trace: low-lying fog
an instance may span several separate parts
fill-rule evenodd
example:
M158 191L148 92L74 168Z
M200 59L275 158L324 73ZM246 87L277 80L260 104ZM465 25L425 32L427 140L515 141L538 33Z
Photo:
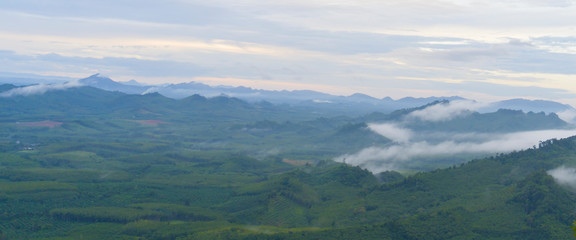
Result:
M442 158L466 158L466 156L486 156L498 153L504 153L537 147L541 141L564 138L576 135L576 129L552 129L546 130L500 133L460 132L415 131L406 127L407 123L414 120L435 122L446 121L478 109L485 106L474 102L459 101L446 104L437 104L422 110L413 112L404 117L400 122L374 123L368 124L369 129L393 141L385 147L368 147L356 153L339 156L335 160L349 164L363 167L375 173L391 170L406 170L407 166L417 164L434 164L430 161L437 161ZM560 117L573 115L573 113L561 113ZM570 123L572 118L562 119ZM464 159L460 161L473 160L471 159Z

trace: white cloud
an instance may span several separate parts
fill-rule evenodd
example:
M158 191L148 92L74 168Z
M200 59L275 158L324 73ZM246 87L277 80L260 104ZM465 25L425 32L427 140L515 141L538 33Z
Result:
M547 171L547 173L553 177L559 184L566 185L573 187L576 187L576 169L574 168L570 168L565 166L561 166L557 168Z
M563 112L555 113L557 114L559 118L568 123L575 124L576 124L576 110L567 110Z
M143 95L144 95L152 93L156 93L160 91L162 89L158 87L152 87L150 88L149 88L145 91L140 94Z
M12 23L0 26L0 46L19 55L32 56L33 60L24 61L14 58L0 58L0 71L13 71L46 74L48 66L54 72L79 74L101 72L138 79L146 78L139 60L176 62L206 69L202 74L186 72L190 78L178 81L188 81L193 77L265 80L271 82L312 83L325 88L336 87L349 90L346 94L361 91L380 97L390 96L395 97L478 93L494 97L493 90L468 88L465 84L481 81L506 86L529 86L559 89L575 92L573 58L565 56L574 53L575 31L572 23L576 21L574 1L512 0L491 2L472 0L425 0L402 1L354 0L270 1L258 0L236 1L225 0L203 1L192 0L154 1L143 1L136 5L127 0L79 1L64 0L48 5L38 5L35 0L0 1L0 21ZM33 58L52 52L60 56L104 59L113 57L133 60L134 67L118 67L111 63L82 64ZM499 72L535 74L542 73L558 73L553 79L543 75L521 78L507 74L485 74L476 69ZM505 91L505 96L519 97L521 91ZM510 46L510 38L530 44ZM174 76L170 68L165 68L165 80ZM405 85L403 79L423 79L417 84L410 82ZM538 97L553 99L559 95L546 93ZM569 37L562 41L538 37ZM455 83L448 86L445 82Z
M370 147L353 154L347 154L336 158L335 160L353 165L357 165L367 168L375 173L388 170L402 170L416 161L433 161L444 158L450 159L456 156L479 156L497 153L506 153L538 146L539 142L551 139L565 138L576 135L576 129L570 130L552 130L530 131L502 134L496 133L458 132L414 131L405 127L415 120L433 122L448 121L463 115L471 114L475 111L491 105L487 103L482 103L466 100L461 100L435 104L421 110L413 111L396 123L368 124L370 130L392 140L392 143L384 147ZM576 117L576 112L568 112L559 114L565 118Z
M526 3L526 1L510 1L506 3L479 1L429 1L417 0L415 1L339 1L337 5L332 1L312 1L308 7L286 6L268 11L264 11L263 18L276 21L319 29L347 31L360 31L390 34L444 37L453 37L483 41L500 42L507 37L515 37L526 39L536 36L555 34L573 35L567 22L561 22L560 19L567 20L574 20L574 6L567 4L563 7L547 8L540 4ZM251 8L271 10L269 6L255 5ZM300 10L298 14L291 12ZM545 29L542 25L549 26Z
M453 101L446 103L441 103L430 106L424 109L411 112L408 116L408 118L413 118L418 119L424 121L437 122L442 121L446 121L468 114L481 108L487 105L485 104L472 101L463 100L461 101Z
M402 143L406 143L410 141L410 140L413 136L413 132L409 129L402 128L397 125L398 124L389 123L385 123L383 124L368 124L369 129L395 142Z
M51 91L63 90L67 89L82 86L78 81L70 81L70 82L54 84L41 84L22 87L13 89L0 93L0 97L28 96L31 95L40 95L46 92Z
M506 134L494 134L489 137L485 134L479 134L479 141L471 141L477 133L469 133L466 137L471 139L465 140L449 139L436 143L431 143L426 141L408 142L390 145L386 147L372 147L364 149L354 154L349 154L341 156L335 159L336 161L345 162L352 165L362 166L375 173L390 170L400 170L412 161L416 160L421 161L427 159L445 156L453 156L459 154L483 154L506 153L526 149L537 146L540 141L556 138L564 138L576 135L576 130L546 130L542 131L531 131Z

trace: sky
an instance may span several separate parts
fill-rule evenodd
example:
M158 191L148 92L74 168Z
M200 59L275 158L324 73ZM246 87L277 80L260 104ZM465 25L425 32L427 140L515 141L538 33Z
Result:
M143 83L154 84L196 81L214 85L247 86L260 89L307 89L347 96L358 91L379 98L388 96L396 99L401 97L456 96L485 101L519 98L554 100L576 106L576 0L502 0L498 1L452 0L272 0L215 0L207 1L185 0L1 0L0 8L0 73L22 73L80 78L99 73L120 81L136 80Z

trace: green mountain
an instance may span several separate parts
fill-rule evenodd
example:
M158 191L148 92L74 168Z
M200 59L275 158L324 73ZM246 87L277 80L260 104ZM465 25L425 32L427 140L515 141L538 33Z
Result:
M474 112L469 110L458 112L456 116L445 120L435 121L427 121L412 117L411 114L417 111L421 111L429 107L438 106L445 106L447 109L450 102L446 101L436 101L429 104L415 108L397 110L389 114L374 113L364 116L363 120L367 122L394 122L401 123L404 127L415 130L420 131L457 132L481 132L485 133L496 132L502 133L506 132L529 131L548 129L559 129L569 127L567 123L562 120L554 113L547 114L543 112L536 113L532 112L525 112L518 110L500 109L494 112L484 113Z
M78 87L36 95L0 98L0 239L380 239L569 239L573 233L570 227L576 219L575 197L569 185L559 185L549 171L562 166L576 167L576 137L545 141L536 148L480 159L442 169L405 175L392 171L374 174L365 169L331 161L336 157L370 147L390 146L390 140L368 129L368 123L384 121L401 121L411 128L442 131L463 131L468 127L480 131L530 130L567 127L555 115L502 110L494 113L466 113L445 122L437 122L406 120L410 113L426 108L407 109L387 115L376 113L362 117L320 117L309 112L265 102L249 103L236 98L223 97L207 98L197 95L175 101L158 94L131 95L88 87Z

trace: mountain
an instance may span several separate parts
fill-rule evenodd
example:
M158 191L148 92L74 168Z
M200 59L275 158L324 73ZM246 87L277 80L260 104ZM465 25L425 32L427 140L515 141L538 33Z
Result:
M3 84L1 85L0 86L0 93L3 92L8 91L12 89L17 88L17 86L10 84Z
M305 108L313 108L319 111L344 114L349 113L360 115L376 111L387 113L400 109L422 106L435 101L446 100L453 101L466 99L458 96L444 97L431 97L421 98L407 97L395 100L388 97L381 99L376 98L360 93L356 93L349 96L339 96L308 90L280 91L255 89L247 87L213 86L195 82L145 86L136 82L124 83L115 82L98 74L79 80L83 84L111 91L119 91L134 94L157 92L168 97L178 99L187 97L196 94L209 97L224 95L239 98L251 102L266 101L277 104L289 104ZM521 110L525 112L562 112L568 110L575 110L569 105L551 101L539 100L511 99L492 103L478 111L483 112L494 112L501 109Z
M209 86L201 83L189 82L190 83L171 84L150 88L152 90L169 97L180 98L194 94L206 96L213 96L224 95L239 98L249 102L256 102L265 101L277 104L289 104L296 107L327 113L338 114L351 114L360 115L375 111L387 113L397 109L417 107L434 101L443 100L464 100L460 97L439 97L417 98L406 98L395 100L389 98L379 99L360 93L356 93L349 96L339 96L308 90L281 91L256 89L245 87L213 86Z
M417 107L438 100L463 100L463 98L457 97L439 97L417 98L409 97L397 100L389 98L379 99L371 97L367 95L358 93L348 96L337 96L310 90L279 91L255 89L246 87L212 86L195 82L159 85L142 85L135 82L126 83L116 82L99 74L96 74L78 81L82 84L110 91L117 91L132 94L143 94L157 92L168 97L178 99L185 98L196 94L208 97L214 97L224 95L242 99L249 102L256 102L265 101L277 104L288 104L305 109L331 114L353 114L360 115L375 111L378 111L387 113L397 109Z
M76 86L63 89L54 88L45 92L23 95L15 95L8 97L0 97L0 109L7 118L3 121L11 120L20 121L24 117L34 118L40 116L48 116L61 119L72 117L91 117L109 115L116 117L153 117L163 119L195 119L195 121L218 122L227 122L233 119L240 123L260 119L284 120L293 119L300 120L304 119L309 120L321 116L315 113L297 110L282 106L276 106L267 102L249 103L241 99L225 96L219 96L208 98L196 95L181 99L174 99L166 97L156 92L145 94L129 94L117 91L109 91L98 88L86 86ZM82 81L97 84L115 84L102 77L94 76ZM0 89L11 90L16 89L14 85L0 85Z
M569 125L554 114L537 113L508 110L501 110L491 113L468 112L444 121L427 121L410 118L411 113L436 106L448 107L450 102L446 101L429 104L416 108L398 110L388 114L377 112L358 117L353 114L335 116L334 112L327 111L322 112L315 108L307 108L267 102L248 102L241 99L227 96L207 97L195 95L181 99L168 98L159 93L139 94L129 94L102 90L97 88L84 86L48 91L42 94L28 95L18 95L0 98L2 122L34 122L48 120L66 123L78 120L94 122L89 124L84 122L83 126L103 125L95 130L107 135L106 125L123 125L122 121L140 121L171 122L171 129L189 133L192 136L202 136L203 141L210 139L214 142L207 145L244 145L246 150L265 146L279 152L296 156L308 152L320 153L331 158L359 151L365 148L387 146L395 136L382 136L369 127L369 124L394 123L399 127L418 133L418 140L431 142L450 141L448 137L456 133L468 134L469 138L478 135L473 133L491 133L500 134L525 131L556 129L565 129ZM426 168L445 166L446 162L454 163L469 160L470 155L448 161L428 164ZM364 100L375 100L367 96L356 95L352 97ZM108 130L117 132L117 127ZM14 87L6 84L5 89ZM408 101L421 101L415 98ZM459 141L469 140L460 137Z
M140 94L145 92L149 88L142 86L131 84L125 84L118 82L114 81L107 77L103 76L99 74L94 74L94 75L78 80L79 83L86 86L89 86L109 91L116 91L131 94Z
M384 114L376 112L364 116L361 119L366 122L375 123L395 123L403 127L420 132L432 131L441 132L461 133L465 132L494 133L503 133L523 131L529 131L549 129L564 129L570 127L568 123L561 119L556 113L534 112L524 112L521 110L499 109L494 112L479 112L467 110L460 112L455 112L446 116L446 119L434 121L414 117L412 113L431 107L436 106L439 111L443 111L450 108L450 101L437 101L415 108L410 108L398 110L388 114Z
M253 103L264 101L276 104L286 104L320 114L328 114L332 116L352 114L358 116L374 112L390 113L399 109L412 108L425 105L431 102L445 100L453 101L466 99L458 96L444 97L433 97L421 98L407 97L396 100L388 97L380 99L359 93L348 96L339 96L308 90L281 91L256 89L247 87L211 86L197 82L157 85L144 85L133 80L126 82L118 82L99 74L78 80L80 84L110 91L117 91L130 94L144 94L157 92L169 98L180 99L197 94L207 97L226 96L238 98ZM550 101L538 100L513 99L496 102L478 110L482 112L494 112L501 109L521 110L525 112L562 112L568 110L574 110L571 106Z
M108 91L93 87L75 87L66 89L48 91L42 94L29 95L25 96L20 95L0 98L3 113L16 118L20 115L30 114L35 116L49 113L55 117L64 118L68 115L75 116L81 115L92 116L107 114L113 114L117 116L154 116L158 118L177 119L193 118L208 121L228 121L232 119L246 123L268 120L277 121L297 120L302 121L311 121L318 118L326 119L323 123L315 124L314 129L326 124L332 128L344 125L348 123L357 124L392 122L401 123L404 127L417 131L466 132L504 132L527 131L546 129L560 129L568 127L567 123L563 121L554 113L547 114L543 112L536 113L532 112L525 113L519 110L507 110L501 109L495 112L482 113L469 111L458 113L446 120L438 121L421 120L411 117L414 112L423 110L430 107L450 108L450 102L446 100L438 101L418 107L401 109L388 114L377 112L358 117L356 112L346 114L342 113L345 117L337 118L334 114L337 110L330 110L334 105L318 103L317 107L304 107L300 105L279 105L264 101L251 103L238 98L226 96L219 96L207 98L199 95L194 95L181 99L174 99L166 97L156 92L142 95ZM107 86L116 86L118 83L97 75L80 81L94 85ZM399 104L407 103L414 104L434 100L435 98L408 98L395 101ZM349 97L358 101L394 101L392 100L379 100L366 95L356 94ZM14 85L0 85L0 89L5 91L16 88ZM353 103L341 104L337 106L353 106Z
M8 116L4 121L9 120L13 120L20 121L24 118L35 118L39 116L46 116L62 118L68 115L72 116L95 115L108 113L110 109L110 101L126 94L123 93L107 91L91 87L80 87L61 90L49 91L42 94L20 95L16 95L9 97L0 97L1 111Z
M479 111L485 112L489 112L501 109L521 110L527 112L543 112L550 113L554 112L557 113L566 111L570 110L574 111L575 109L571 106L566 104L562 104L557 102L541 100L514 99L513 99L505 100L493 103L489 106L482 109Z
M369 154L381 148L391 148L400 157L408 155L408 151L370 128L369 123L391 122L413 130L416 136L426 131L450 136L466 130L483 132L490 142L500 132L566 127L555 114L503 110L487 113L461 111L440 121L414 117L415 113L425 111L427 117L450 110L451 101L438 101L414 108L398 110L388 114L379 112L357 117L351 115L334 117L316 113L319 109L261 101L251 102L235 97L218 95L213 97L194 95L179 99L169 98L159 93L129 94L86 86L76 86L25 95L0 97L0 239L382 239L386 240L487 239L569 239L573 233L570 227L576 219L574 186L576 159L576 137L557 140L544 140L528 149L472 160L468 158L447 166L426 157L416 170L405 172L390 170L381 173L346 164L356 164L351 157L345 164L332 161L339 156L367 149L363 154ZM350 99L361 102L381 101L364 95L355 94ZM114 85L101 76L94 76L89 82ZM15 89L14 85L0 85L1 90ZM410 103L433 100L408 98ZM399 157L398 165L410 159ZM477 135L465 135L477 141ZM524 140L509 138L510 142Z
M74 79L72 78L56 76L44 76L33 74L22 73L18 73L0 72L0 84L12 84L18 86L31 85L41 83L47 84L60 83L68 81L73 81Z

